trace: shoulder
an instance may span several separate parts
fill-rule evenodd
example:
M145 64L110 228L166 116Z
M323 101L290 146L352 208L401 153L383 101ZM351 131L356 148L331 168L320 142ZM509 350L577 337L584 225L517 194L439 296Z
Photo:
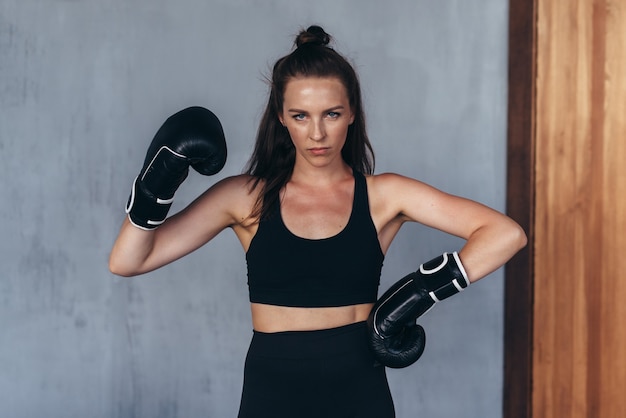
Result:
M250 198L248 197L256 198L262 185L262 180L258 179L255 177L245 174L229 176L218 181L205 192L209 194L218 194L235 198Z
M408 221L416 221L424 223L430 223L429 217L435 212L439 211L444 207L453 207L458 210L460 201L453 196L423 182L406 176L394 173L384 173L367 177L369 199L371 208L375 211L386 214L388 218L399 217Z
M254 183L257 179L251 175L243 174L225 177L214 184L211 188L236 192L246 191L251 191L252 187Z
M240 222L248 218L256 202L262 186L261 180L249 175L243 174L226 177L218 181L208 189L197 199L196 204L211 210L214 213L228 214L235 223Z
M402 197L409 193L413 194L418 193L418 194L432 192L434 189L430 186L420 181L400 174L390 172L366 176L368 192L372 198L389 199L395 196Z

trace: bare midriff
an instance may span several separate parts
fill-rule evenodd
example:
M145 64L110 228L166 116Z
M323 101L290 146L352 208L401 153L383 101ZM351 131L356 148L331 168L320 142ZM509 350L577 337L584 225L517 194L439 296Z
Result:
M371 303L337 307L306 308L298 307L289 307L252 303L251 307L253 327L256 331L270 333L288 331L300 331L317 330L334 328L366 320L373 306Z

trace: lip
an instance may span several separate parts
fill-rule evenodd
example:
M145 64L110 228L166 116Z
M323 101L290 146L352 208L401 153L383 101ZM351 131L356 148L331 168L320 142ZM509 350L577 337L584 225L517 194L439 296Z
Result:
M316 155L322 155L326 154L329 150L331 148L327 147L316 147L312 148L309 148L308 150L311 154Z

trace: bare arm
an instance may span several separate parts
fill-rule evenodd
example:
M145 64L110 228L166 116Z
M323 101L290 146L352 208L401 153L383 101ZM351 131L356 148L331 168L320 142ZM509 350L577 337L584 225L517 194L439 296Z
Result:
M115 274L128 277L145 273L170 263L197 249L209 241L224 229L242 223L249 213L252 200L247 183L247 177L237 176L222 180L209 189L182 211L170 217L159 227L149 231L138 228L125 219L112 249L109 260L109 269Z
M378 299L368 317L370 346L379 361L389 367L406 367L419 359L425 347L425 334L423 328L414 322L422 315L430 310L435 304L460 292L470 284L484 277L504 264L526 244L526 236L520 226L508 217L479 203L445 193L418 181L393 174L383 174L370 180L374 194L375 222L379 221L379 235L388 241L393 237L402 223L408 221L418 222L467 240L460 252L445 253L428 261L420 259L420 267L395 283Z
M508 216L477 202L445 193L419 181L394 174L381 174L373 179L372 183L377 203L378 213L382 214L383 224L396 224L408 221L417 222L467 240L459 254L471 282L479 280L503 265L517 252L527 244L526 235L520 226Z

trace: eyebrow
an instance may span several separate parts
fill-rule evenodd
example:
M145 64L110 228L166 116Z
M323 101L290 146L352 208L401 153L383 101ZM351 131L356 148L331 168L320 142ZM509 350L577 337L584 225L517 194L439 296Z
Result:
M324 113L327 112L338 110L344 110L345 108L346 107L342 105L339 105L323 110ZM307 113L307 111L295 108L292 108L287 110L290 113Z

